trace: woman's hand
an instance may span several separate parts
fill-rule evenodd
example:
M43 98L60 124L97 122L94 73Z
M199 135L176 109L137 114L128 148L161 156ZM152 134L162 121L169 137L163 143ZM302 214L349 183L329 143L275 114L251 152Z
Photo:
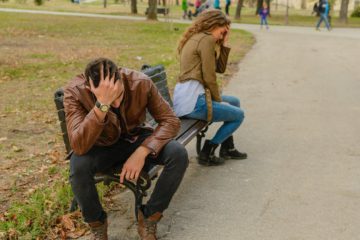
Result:
M223 33L223 39L222 37L223 42L222 44L224 45L228 42L230 33L230 28L231 27L227 26L225 31Z

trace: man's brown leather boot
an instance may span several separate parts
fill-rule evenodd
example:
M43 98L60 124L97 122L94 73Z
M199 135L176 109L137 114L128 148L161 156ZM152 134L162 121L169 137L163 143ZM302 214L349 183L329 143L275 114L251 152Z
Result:
M108 224L106 219L104 223L100 221L96 221L96 222L89 223L89 225L91 229L92 235L91 239L94 240L107 240L108 238L107 232Z
M156 212L156 213L147 218L145 218L141 210L139 208L138 215L138 232L140 236L141 240L157 240L156 234L157 228L157 224L162 217L162 215L160 212Z

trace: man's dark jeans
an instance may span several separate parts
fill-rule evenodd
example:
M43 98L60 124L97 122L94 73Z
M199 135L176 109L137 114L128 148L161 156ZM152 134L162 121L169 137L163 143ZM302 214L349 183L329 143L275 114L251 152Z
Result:
M102 172L110 168L124 163L128 158L144 140L150 134L145 132L138 138L136 142L132 143L122 139L113 145L105 147L95 146L87 153L81 156L73 154L70 160L70 180L73 192L82 212L85 222L105 221L106 214L101 206L95 184L94 177L95 173ZM144 209L146 217L156 212L162 212L167 208L183 177L188 164L188 156L186 150L181 144L174 140L172 140L162 149L157 158L148 157L145 164L159 164L165 166L159 178L152 194Z

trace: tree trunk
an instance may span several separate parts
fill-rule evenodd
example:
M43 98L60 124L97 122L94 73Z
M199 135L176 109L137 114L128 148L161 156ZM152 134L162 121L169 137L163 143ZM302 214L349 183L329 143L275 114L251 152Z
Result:
M147 19L150 20L157 20L157 0L149 0L149 10L147 15Z
M107 6L107 0L104 0L103 4L105 9Z
M257 5L255 14L257 14L255 15L259 14L260 9L262 6L263 0L257 0Z
M249 0L249 4L248 2L250 8L253 8L255 6L255 2L257 1L254 0Z
M307 5L307 1L305 0L301 0L301 9L306 9Z
M137 8L137 0L131 0L131 13L133 14L137 14L138 13Z
M179 0L176 0L176 6L179 6Z
M340 13L339 18L340 22L345 23L347 23L348 19L348 10L349 0L342 0L341 3Z
M286 9L285 20L285 24L288 25L289 23L289 0L287 0L286 5Z
M165 6L166 6L166 0L162 0L162 5Z
M243 0L238 0L238 1L235 14L235 19L240 19L241 15L242 6L243 4Z

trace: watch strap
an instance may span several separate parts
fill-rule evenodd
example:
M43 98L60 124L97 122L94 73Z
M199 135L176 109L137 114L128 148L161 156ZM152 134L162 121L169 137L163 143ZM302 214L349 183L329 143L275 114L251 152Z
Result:
M95 106L103 112L108 112L110 108L110 106L105 104L100 103L98 100L95 102ZM104 107L105 107L106 111L104 111Z

